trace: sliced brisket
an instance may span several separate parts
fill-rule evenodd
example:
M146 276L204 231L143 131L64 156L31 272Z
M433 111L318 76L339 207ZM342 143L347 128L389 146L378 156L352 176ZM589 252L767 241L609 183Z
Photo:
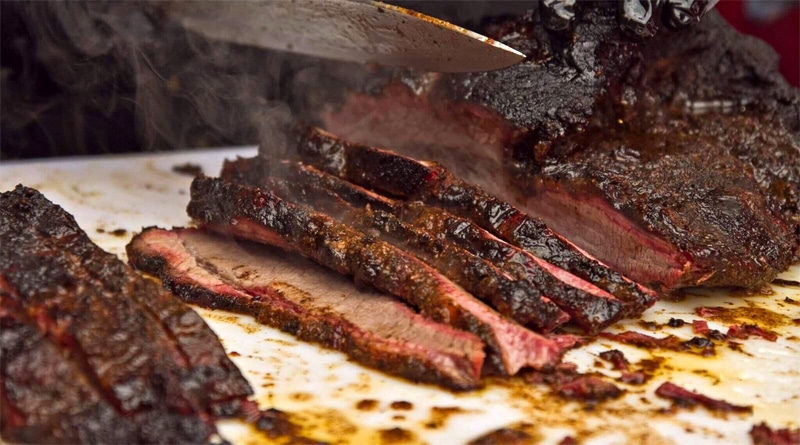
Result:
M516 66L496 72L452 75L411 73L400 70L382 70L354 77L351 70L319 69L313 82L327 86L328 94L303 95L304 89L291 90L297 111L341 138L439 162L455 174L548 223L558 233L638 282L666 289L694 285L762 286L798 257L800 238L800 93L779 77L775 53L759 41L739 34L714 13L689 30L663 31L651 39L637 40L623 34L609 2L586 2L576 5L574 26L568 31L551 31L536 12L488 26L483 33L525 51L529 59ZM682 147L676 160L674 147L661 152L664 142ZM745 178L731 178L733 171L743 171Z
M638 316L649 306L632 302L622 302L609 293L586 281L520 248L501 240L468 219L456 216L442 209L413 202L399 207L400 217L418 227L425 227L429 232L457 243L478 256L487 260L511 274L529 282L568 313L574 323L591 333L595 333L613 323L623 316ZM648 305L656 302L654 298L648 301Z
M450 242L441 240L426 231L417 229L402 221L391 213L369 207L357 208L331 190L307 182L262 176L255 185L267 188L284 199L305 205L365 232L375 233L383 240L415 255L475 296L491 305L502 314L541 332L549 332L570 318L528 282L516 280L510 275L484 260ZM234 163L226 163L221 178L228 179L226 172L233 169ZM299 174L299 166L292 165L290 169ZM249 162L241 159L238 164Z
M268 160L258 157L225 162L222 173L223 178L253 185L264 185L266 175L286 175L293 187L313 189L295 193L300 199L313 201L326 206L331 214L341 213L350 206L370 206L366 215L355 215L349 219L358 221L366 218L370 227L379 229L403 226L403 233L397 233L394 241L407 246L410 240L418 247L424 247L423 257L434 257L429 262L445 273L452 269L451 265L465 261L474 262L475 258L465 256L464 252L468 252L493 264L505 275L525 281L566 311L577 325L589 332L596 332L614 322L621 313L621 305L610 295L596 287L522 250L503 242L464 218L460 218L443 210L420 203L406 203L385 197L307 165L299 164L272 166ZM513 289L499 289L493 295L501 300L493 304L503 313L523 323L527 323L513 314L515 305ZM472 293L480 297L480 292L471 288L449 275ZM332 193L345 202L325 197ZM626 310L640 309L628 304ZM455 275L466 269L459 266ZM535 309L528 300L525 306ZM477 269L486 268L479 263Z
M0 195L0 277L2 281L4 307L14 308L10 322L18 332L33 332L29 350L22 348L18 362L3 361L4 402L17 413L16 424L3 424L3 434L12 437L20 433L32 441L51 441L63 434L93 434L113 440L118 437L127 442L195 442L208 440L215 428L210 413L226 403L240 401L252 393L246 381L228 358L215 335L196 314L152 282L141 277L115 257L94 245L70 215L34 190L19 186L14 190ZM72 384L73 379L62 380L34 373L28 381L19 369L29 369L38 360L62 362L64 356L68 362L58 365L64 376L75 373L75 390L57 387ZM106 421L118 417L126 418L115 432L107 431ZM61 424L77 413L87 424L72 426ZM57 358L42 358L43 351L58 348Z
M298 150L303 160L330 173L383 193L408 199L421 200L428 204L441 207L457 215L471 220L484 229L550 263L580 277L605 290L634 307L633 312L652 305L655 300L655 293L640 286L592 258L565 239L551 230L540 220L530 217L511 205L477 187L455 177L442 167L432 162L419 161L384 150L342 141L319 129L313 129L301 139Z
M150 228L134 238L127 248L131 263L134 267L160 277L164 285L189 303L253 315L259 322L276 327L307 341L312 341L344 352L358 362L416 381L430 382L461 390L477 388L484 357L483 345L476 336L428 320L392 298L370 290L358 290L345 278L299 257L294 257L251 243L241 242L192 229L165 230Z
M331 269L406 300L432 319L475 333L486 343L489 349L490 364L499 371L511 374L526 366L540 368L558 362L563 348L555 341L544 338L504 318L419 259L369 235L337 222L327 215L308 210L281 199L269 191L232 184L220 179L198 178L193 181L188 212L192 218L214 231L275 246L286 250L300 253Z

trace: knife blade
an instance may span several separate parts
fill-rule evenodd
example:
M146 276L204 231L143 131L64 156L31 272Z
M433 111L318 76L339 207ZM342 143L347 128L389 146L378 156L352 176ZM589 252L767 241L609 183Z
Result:
M400 7L379 2L358 0L229 0L225 1L176 1L168 3L165 9L167 15L186 28L210 39L345 61L405 67L432 72L477 72L501 69L525 60L523 54L499 42L444 21Z

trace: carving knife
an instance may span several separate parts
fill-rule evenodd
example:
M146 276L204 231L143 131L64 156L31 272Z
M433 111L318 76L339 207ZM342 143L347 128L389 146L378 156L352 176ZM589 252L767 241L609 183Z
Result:
M172 1L165 5L166 14L186 28L210 39L345 61L405 67L432 72L477 72L501 69L525 60L523 54L499 42L444 21L403 8L379 2L360 0L229 0L225 1Z

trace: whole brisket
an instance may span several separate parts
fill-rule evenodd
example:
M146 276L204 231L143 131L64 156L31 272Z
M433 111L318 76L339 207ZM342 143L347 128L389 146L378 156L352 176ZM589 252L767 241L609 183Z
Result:
M577 3L575 21L570 31L548 31L536 12L485 27L484 33L524 51L529 59L516 66L496 72L452 75L411 73L384 69L354 76L355 68L310 70L317 84L326 85L326 94L305 95L303 89L291 89L297 112L344 139L393 150L420 159L435 160L463 179L545 221L558 233L634 280L664 289L695 285L724 285L757 287L770 280L797 257L800 228L797 199L800 194L800 94L777 75L776 55L762 43L739 34L714 13L687 30L659 32L654 38L638 40L622 33L611 2Z
M290 251L297 252L339 273L356 277L356 281L367 283L383 291L397 296L417 307L428 317L474 333L486 343L489 351L489 363L496 371L513 374L523 367L541 368L557 363L563 350L559 342L540 336L501 316L434 269L412 255L374 237L337 222L327 215L309 210L286 201L266 190L238 185L214 178L196 178L192 183L190 203L187 210L191 217L213 231L275 246Z
M164 285L188 302L206 307L244 313L254 316L258 321L278 328L307 341L313 341L344 352L358 362L416 381L430 382L461 390L473 389L478 386L484 356L483 345L476 336L428 320L394 299L371 290L356 289L349 280L299 257L295 257L251 243L241 242L193 229L166 230L150 228L137 235L127 247L132 266L161 278Z
M194 311L92 243L70 215L34 190L20 186L0 196L0 289L2 293L2 388L2 436L9 439L36 442L205 442L215 431L212 417L230 404L240 403L253 391L227 356L215 335Z

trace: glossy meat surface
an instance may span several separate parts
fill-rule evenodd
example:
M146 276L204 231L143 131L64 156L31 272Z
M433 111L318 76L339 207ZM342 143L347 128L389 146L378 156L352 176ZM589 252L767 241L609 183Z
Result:
M484 356L483 344L473 335L427 320L393 298L368 289L358 290L346 278L297 257L288 257L284 254L255 244L242 242L194 229L179 229L167 230L150 228L134 238L127 248L132 265L161 278L164 285L189 302L211 308L229 310L254 316L258 321L279 328L304 340L316 342L344 352L361 363L417 381L430 382L461 390L477 388Z
M252 393L249 385L229 359L216 336L195 312L151 281L140 276L114 256L94 245L69 214L34 190L20 186L0 196L0 281L3 293L3 310L12 329L3 331L4 346L14 353L15 360L3 360L3 402L15 416L3 417L2 435L36 442L204 442L215 432L211 413L224 404L243 400ZM54 365L64 380L30 369L39 361ZM28 332L29 343L15 341L14 332ZM116 418L121 419L118 430L110 431L107 424ZM75 379L76 388L62 388L71 384L70 375ZM52 358L42 356L54 351Z

